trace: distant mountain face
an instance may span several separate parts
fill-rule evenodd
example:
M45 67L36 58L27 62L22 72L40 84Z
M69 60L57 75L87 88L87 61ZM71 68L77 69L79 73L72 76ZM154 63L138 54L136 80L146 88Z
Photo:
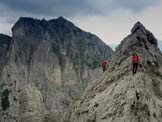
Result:
M13 31L13 37L16 37L17 40L23 40L22 44L26 45L30 45L30 49L32 55L36 47L38 47L43 41L44 43L48 42L52 45L52 49L56 54L60 53L64 57L63 53L64 54L71 59L76 63L85 64L89 66L91 67L89 68L95 68L99 65L100 61L104 60L106 58L111 56L112 52L111 48L104 44L99 38L92 34L83 31L70 22L61 17L57 18L59 19L49 20L51 21L42 20L42 21L29 18L20 18L20 19L15 25L12 29ZM93 52L98 51L97 54ZM102 53L104 55L99 55ZM80 61L82 60L83 62Z
M162 56L157 44L158 44L156 39L151 32L146 29L140 22L137 22L131 30L131 34L126 37L117 48L117 50L109 62L109 66L106 72L101 75L88 86L85 91L82 95L76 102L71 105L70 109L65 112L62 122L154 122L158 121L161 122L162 118L162 67ZM137 72L135 75L132 75L132 65L131 61L133 53L137 53L139 55L140 59Z
M11 37L8 36L3 34L0 34L0 68L1 70L6 63L9 57L7 52L8 52L9 49L11 44Z
M0 35L0 63L2 68L0 70L0 84L1 88L0 101L1 105L0 110L0 120L8 122L30 122L57 121L58 117L63 110L69 107L69 103L74 100L78 98L79 96L84 90L89 82L96 78L101 72L100 66L100 62L104 60L109 59L113 53L112 49L104 43L96 36L90 33L84 31L77 27L72 23L62 17L48 21L44 20L39 20L31 18L27 18L21 17L12 28L12 38L4 35Z
M114 43L113 44L109 44L110 46L113 50L114 51L115 51L117 46L119 45Z

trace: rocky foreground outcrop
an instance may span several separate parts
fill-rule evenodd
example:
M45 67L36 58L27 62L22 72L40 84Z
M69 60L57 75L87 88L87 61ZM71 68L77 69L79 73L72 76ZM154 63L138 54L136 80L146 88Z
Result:
M96 77L102 70L97 68L100 67L100 61L110 58L113 52L111 48L104 43L96 36L90 33L84 31L77 27L69 21L61 17L47 21L48 20L37 20L37 19L21 17L12 28L12 37L4 35L0 35L0 104L0 122L46 122L59 121L58 118L62 112L64 110L68 108L70 102L78 98L84 90L89 82L96 78Z
M65 112L62 122L162 122L162 56L160 51L157 46L157 41L153 34L146 29L140 22L137 22L132 29L130 35L125 38L117 48L117 50L110 61L108 70L103 74L96 78L96 80L90 85L88 87L79 100L72 105L70 109ZM138 70L136 74L132 76L132 68L131 55L136 52L140 57L140 60Z

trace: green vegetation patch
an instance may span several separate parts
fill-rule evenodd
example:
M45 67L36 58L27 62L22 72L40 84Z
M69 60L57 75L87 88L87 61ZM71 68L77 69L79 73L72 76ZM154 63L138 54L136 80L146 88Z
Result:
M8 89L5 89L1 94L1 102L2 110L4 111L8 109L10 105L9 99L9 95L10 93Z

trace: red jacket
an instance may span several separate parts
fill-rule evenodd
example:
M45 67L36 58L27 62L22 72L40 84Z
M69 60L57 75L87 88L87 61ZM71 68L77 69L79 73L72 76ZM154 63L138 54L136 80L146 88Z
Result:
M105 61L101 63L102 67L106 67L107 63L106 61Z
M138 63L139 59L139 57L136 53L134 56L133 54L132 61L134 63Z

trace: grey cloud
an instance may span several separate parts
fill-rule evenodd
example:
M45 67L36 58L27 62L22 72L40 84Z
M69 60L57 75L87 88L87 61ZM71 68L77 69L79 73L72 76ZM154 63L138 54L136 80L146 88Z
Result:
M144 11L147 8L151 6L157 5L162 0L0 0L0 16L6 18L6 23L13 23L21 16L32 16L37 18L41 18L43 17L47 18L51 18L59 16L72 17L92 15L103 15L108 14L113 12L113 10L119 9L121 8L130 10L136 12Z
M23 12L31 14L41 15L58 16L62 15L65 16L74 16L82 14L84 15L95 14L100 14L109 12L113 11L113 9L123 8L131 10L136 12L137 11L141 11L145 9L150 6L156 5L161 1L159 0L1 0L0 3L0 4L4 6L10 10L16 12Z
M86 2L86 0L1 0L0 3L1 4L8 8L10 10L14 10L12 11L18 12L20 11L33 14L44 15L46 14L51 15L60 16L58 15L70 16L74 14L88 13L92 13L94 11Z
M160 4L161 0L113 0L113 4L116 8L117 7L128 9L134 12L139 12L145 10L146 8Z

